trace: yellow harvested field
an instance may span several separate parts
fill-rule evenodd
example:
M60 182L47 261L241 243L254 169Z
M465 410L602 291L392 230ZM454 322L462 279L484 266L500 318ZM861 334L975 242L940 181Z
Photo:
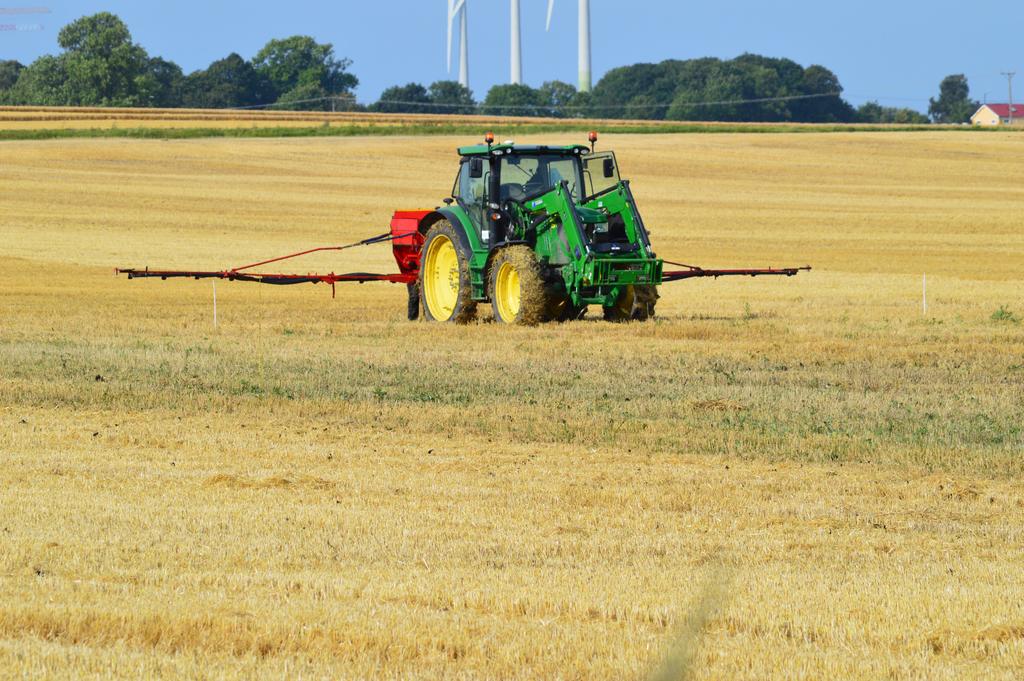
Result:
M530 328L407 322L404 285L348 285L269 287L219 281L214 329L211 281L126 280L112 275L116 265L221 269L305 248L347 242L386 231L392 209L437 206L452 184L461 137L147 140L91 139L0 143L0 673L15 678L628 678L775 679L1018 679L1024 676L1024 201L1024 136L867 132L822 134L605 135L598 146L615 149L661 257L708 267L814 265L793 279L696 280L663 286L656 322L614 325L596 319ZM384 244L301 261L287 271L394 271L390 250Z

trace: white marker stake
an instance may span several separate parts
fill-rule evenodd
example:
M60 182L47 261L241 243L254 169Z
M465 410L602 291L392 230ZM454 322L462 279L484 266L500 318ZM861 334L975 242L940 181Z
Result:
M922 305L923 315L927 315L927 308L926 285L926 274L923 274L922 283Z
M216 288L216 284L215 280L212 281L213 289L213 324L215 328L218 326L217 315L217 305Z

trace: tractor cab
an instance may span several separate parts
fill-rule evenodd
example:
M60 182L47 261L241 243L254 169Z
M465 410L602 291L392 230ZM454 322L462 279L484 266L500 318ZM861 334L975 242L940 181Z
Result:
M579 156L588 149L580 145L561 147L515 145L512 141L496 145L480 145L460 148L461 161L452 194L453 198L468 215L481 239L490 246L508 241L516 230L517 207L529 200L547 193L565 181L575 204L582 199L584 184Z
M535 145L517 145L512 142L459 148L461 160L451 197L467 215L478 237L490 248L512 242L533 241L538 224L550 216L550 210L533 210L545 204L543 196L562 190L578 221L582 239L594 252L612 254L635 253L643 249L641 231L628 226L638 223L638 218L628 220L618 211L608 211L601 197L621 187L622 183L614 153L610 151L595 153L585 145L551 146Z
M514 151L498 158L499 186L499 203L510 201L521 202L532 196L544 193L564 182L568 184L570 196L578 203L582 197L583 182L578 156L558 153L530 152L518 152Z

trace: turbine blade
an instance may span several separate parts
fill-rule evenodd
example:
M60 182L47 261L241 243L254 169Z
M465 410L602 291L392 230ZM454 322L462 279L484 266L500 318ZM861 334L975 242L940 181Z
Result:
M554 4L554 0L549 0L547 9L546 26L546 31L549 31L551 22Z

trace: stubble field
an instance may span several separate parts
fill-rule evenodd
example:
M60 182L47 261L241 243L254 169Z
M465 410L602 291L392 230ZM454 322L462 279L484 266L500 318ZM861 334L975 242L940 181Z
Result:
M217 288L219 326L212 327L212 283L117 280L114 266L224 268L307 247L346 242L385 231L392 209L436 206L451 185L460 137L209 140L80 140L0 143L0 669L14 677L377 678L642 678L689 649L695 678L1019 678L1024 672L1024 336L1017 318L1024 318L1024 137L939 133L606 136L600 146L616 149L661 256L705 266L814 265L814 271L791 279L693 281L664 286L656 323L613 325L592 319L535 328L507 328L485 321L460 328L404 321L404 286L340 285L336 301L323 286L277 288L222 282ZM386 245L304 261L296 271L392 271ZM928 275L928 313L921 309L923 273Z

